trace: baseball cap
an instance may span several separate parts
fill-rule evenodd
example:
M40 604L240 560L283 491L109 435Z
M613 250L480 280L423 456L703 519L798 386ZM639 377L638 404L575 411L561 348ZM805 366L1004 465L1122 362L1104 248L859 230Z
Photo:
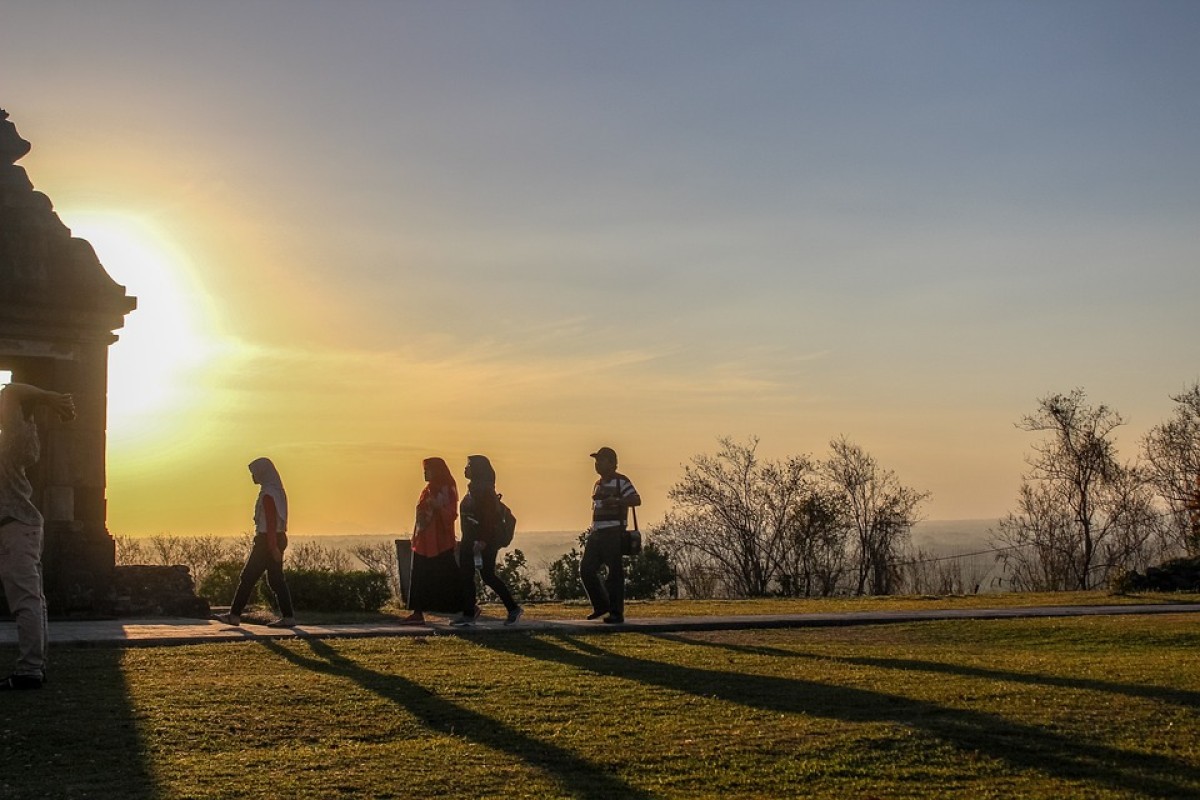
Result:
M611 447L600 447L597 451L590 454L591 457L596 458L605 457L617 462L617 454Z

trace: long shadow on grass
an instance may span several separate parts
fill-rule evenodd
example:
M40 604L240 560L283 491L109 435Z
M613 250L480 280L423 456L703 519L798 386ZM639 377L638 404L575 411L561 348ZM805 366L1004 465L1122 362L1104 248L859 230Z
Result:
M950 708L897 695L792 678L765 676L687 666L627 656L598 647L590 641L567 635L534 637L476 636L476 643L504 652L551 661L604 676L615 676L674 691L780 713L806 714L855 723L893 723L919 729L968 753L979 753L1022 769L1036 770L1067 780L1084 780L1137 794L1171 798L1196 795L1200 782L1200 769L1187 762L1163 756L1136 753L1055 734L1040 727L1016 723L1000 715Z
M122 650L111 648L63 650L52 645L49 681L41 691L6 692L0 695L0 798L32 798L53 797L125 800L157 800L160 796L147 761L147 751L139 733L138 721L122 670ZM0 663L10 664L16 649L0 649Z
M462 737L500 752L505 752L542 771L558 783L562 790L577 798L651 798L651 795L633 787L608 772L601 766L583 759L573 752L540 740L490 717L430 693L428 689L401 676L368 669L348 658L323 641L310 639L305 641L316 657L310 658L297 653L272 640L262 640L262 645L273 653L302 668L351 681L406 710L431 729Z
M652 636L685 644L712 647L752 655L803 659L905 671L920 671L971 678L1116 694L1174 704L1187 708L1200 708L1200 693L1186 690L1138 684L1119 683L1088 678L1068 677L990 669L943 662L886 658L832 656L814 654L779 648L719 642L668 633Z

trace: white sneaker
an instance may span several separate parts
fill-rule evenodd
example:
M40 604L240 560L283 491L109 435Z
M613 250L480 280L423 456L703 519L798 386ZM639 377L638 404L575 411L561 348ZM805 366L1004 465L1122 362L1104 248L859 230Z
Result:
M213 615L213 619L232 626L240 626L240 615L229 613L222 614L217 614Z

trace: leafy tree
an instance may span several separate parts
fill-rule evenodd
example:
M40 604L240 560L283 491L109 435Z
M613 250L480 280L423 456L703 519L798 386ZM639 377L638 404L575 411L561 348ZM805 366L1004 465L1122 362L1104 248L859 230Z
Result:
M1170 514L1171 534L1178 547L1193 555L1200 555L1200 382L1196 382L1186 391L1171 398L1177 403L1173 417L1167 422L1152 428L1143 441L1143 449L1151 481L1167 505Z
M893 471L881 469L875 459L858 446L842 437L831 442L831 456L821 464L822 472L839 499L850 533L856 572L856 593L891 594L899 577L895 565L905 544L909 541L912 527L918 519L918 508L930 495L902 485Z
M496 564L496 574L504 582L518 602L522 602L533 599L537 599L538 594L535 584L528 576L528 565L526 556L521 549L512 549L505 552L502 559ZM487 589L488 598L493 601L499 600L491 590ZM478 586L483 587L482 582L477 573L476 578Z
M573 547L570 551L550 564L548 569L549 593L551 598L557 600L571 600L585 598L586 594L580 578L580 565L582 557L582 552L586 539L586 531L577 538L577 547Z
M631 599L654 599L668 594L674 584L675 574L666 553L651 542L646 542L640 554L629 558L626 570L626 598Z

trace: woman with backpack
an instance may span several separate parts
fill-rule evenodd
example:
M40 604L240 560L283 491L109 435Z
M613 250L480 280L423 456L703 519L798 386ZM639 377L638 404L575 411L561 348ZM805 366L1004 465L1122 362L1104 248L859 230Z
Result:
M427 483L418 500L412 543L411 581L407 605L413 612L402 621L407 625L424 625L426 610L461 614L463 607L459 570L455 557L455 522L458 516L459 501L456 483L446 463L442 458L433 457L423 460L424 477Z
M515 624L523 614L523 608L517 604L510 591L495 571L499 549L500 519L500 500L495 490L496 476L494 469L486 456L470 455L463 475L468 479L468 490L462 501L460 509L462 537L459 553L459 565L463 603L463 615L450 624L462 626L473 625L482 613L476 597L475 574L478 570L484 584L493 590L507 608L506 625Z

